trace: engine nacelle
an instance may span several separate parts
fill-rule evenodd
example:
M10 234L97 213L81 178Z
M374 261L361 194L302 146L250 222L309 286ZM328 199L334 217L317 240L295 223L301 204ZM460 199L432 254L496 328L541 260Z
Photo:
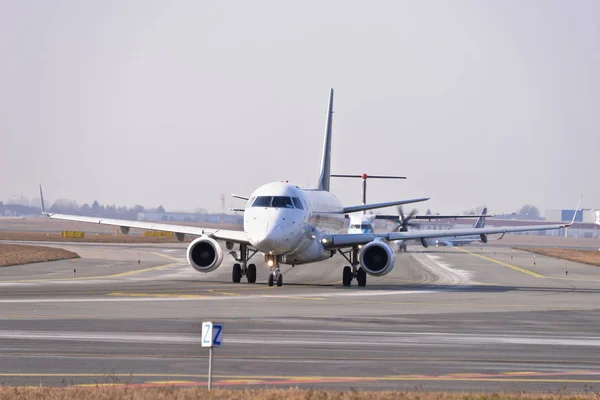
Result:
M488 242L488 239L486 234L481 234L480 237L481 242L486 243Z
M382 276L388 274L394 268L395 255L393 249L386 243L379 240L375 240L365 245L362 249L359 256L360 263L362 267L369 275L376 276Z
M190 243L187 249L187 259L189 264L197 271L206 273L216 270L221 264L223 260L223 250L217 241L207 236L201 236Z

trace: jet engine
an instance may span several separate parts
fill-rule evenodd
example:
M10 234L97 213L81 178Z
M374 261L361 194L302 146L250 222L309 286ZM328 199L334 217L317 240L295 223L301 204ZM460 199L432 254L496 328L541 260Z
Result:
M187 249L187 258L188 262L196 271L205 273L216 270L221 264L223 260L223 250L216 240L207 236L201 236L190 243Z
M480 237L481 242L486 243L488 242L488 239L486 234L481 234Z
M388 274L393 269L394 265L395 255L393 249L386 243L380 240L376 240L365 245L362 249L359 256L360 263L362 267L369 275L376 276L382 276Z

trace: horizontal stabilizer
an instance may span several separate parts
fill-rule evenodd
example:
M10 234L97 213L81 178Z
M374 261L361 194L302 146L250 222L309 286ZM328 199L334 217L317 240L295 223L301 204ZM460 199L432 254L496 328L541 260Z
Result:
M398 176L378 175L356 174L332 174L331 177L346 178L356 178L365 179L369 178L378 179L407 179L407 177L403 176Z
M368 204L348 207L344 207L343 212L344 214L350 213L368 210L383 208L400 205L421 202L429 200L429 198L419 198L415 199L412 199L396 201L391 202Z
M233 194L230 195L233 197L238 199L247 200L245 201L249 200L249 197Z

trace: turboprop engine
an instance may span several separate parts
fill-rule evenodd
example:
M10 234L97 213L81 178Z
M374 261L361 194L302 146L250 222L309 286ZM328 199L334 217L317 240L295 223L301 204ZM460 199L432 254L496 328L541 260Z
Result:
M375 240L365 245L362 249L359 256L360 263L362 267L369 275L376 276L382 276L388 274L393 269L394 265L395 255L393 250L387 243L380 240Z
M189 264L197 271L206 273L216 270L221 264L223 260L223 250L217 241L207 236L201 236L190 243L187 249L187 259Z

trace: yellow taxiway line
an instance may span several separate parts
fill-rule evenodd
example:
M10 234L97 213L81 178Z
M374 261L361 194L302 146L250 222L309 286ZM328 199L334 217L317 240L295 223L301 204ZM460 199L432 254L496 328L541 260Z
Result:
M40 282L63 281L95 280L100 279L115 278L134 275L146 272L163 269L175 266L181 265L181 263L172 263L146 268L144 269L128 271L120 273L108 275L102 275L82 277L47 278L29 279L14 280L4 281L0 281L0 283L33 283Z
M493 263L507 267L519 272L538 278L546 278L545 276L523 268L510 264L482 255L460 248L456 247L457 250L461 251L480 258Z

